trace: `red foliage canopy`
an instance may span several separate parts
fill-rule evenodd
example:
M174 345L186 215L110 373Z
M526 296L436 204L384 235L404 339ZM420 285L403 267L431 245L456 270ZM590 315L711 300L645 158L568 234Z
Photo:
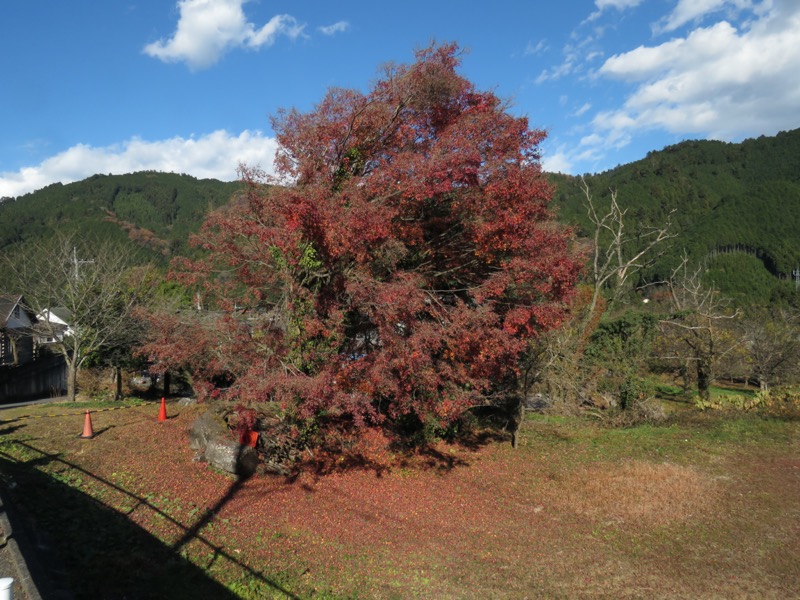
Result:
M209 217L196 241L210 257L198 262L183 261L176 271L188 282L204 286L225 313L203 339L192 337L207 378L210 355L217 372L226 372L235 380L230 393L244 401L276 401L300 418L327 416L350 419L358 426L412 414L424 422L447 423L515 378L517 361L529 337L560 324L575 284L580 262L571 250L569 233L555 224L547 208L551 192L539 165L539 145L546 133L529 129L526 119L512 116L492 92L480 92L458 73L458 48L453 44L421 50L412 65L389 67L368 94L333 88L312 112L283 111L272 121L281 146L274 165L279 178L268 182L259 172L244 169L245 197ZM177 361L174 344L165 338L148 348L167 364Z

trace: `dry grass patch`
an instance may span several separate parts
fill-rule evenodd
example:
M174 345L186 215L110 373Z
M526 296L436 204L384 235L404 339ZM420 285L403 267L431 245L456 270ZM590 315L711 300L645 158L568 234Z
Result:
M569 503L575 512L596 519L603 519L618 523L631 522L646 526L657 527L685 523L695 518L708 515L720 496L720 486L712 477L699 471L695 467L666 463L656 463L639 460L628 460L621 463L597 463L582 466L570 475L564 486L569 498Z

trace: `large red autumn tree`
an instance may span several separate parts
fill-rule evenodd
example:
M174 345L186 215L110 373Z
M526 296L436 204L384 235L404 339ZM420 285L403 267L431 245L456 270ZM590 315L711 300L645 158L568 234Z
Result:
M210 216L195 241L207 251L207 259L179 264L176 273L203 290L203 297L225 315L205 324L205 332L155 340L147 350L166 365L189 364L207 381L224 374L225 394L243 403L273 401L295 419L335 420L356 425L407 423L447 425L467 409L513 387L518 360L531 337L560 324L580 267L567 232L554 222L547 206L552 192L541 171L538 148L546 133L530 129L526 119L513 116L493 93L479 91L457 72L459 51L455 45L441 45L418 52L414 64L388 67L369 93L333 88L312 112L283 111L272 122L280 144L275 163L277 178L269 179L251 170L244 170L245 194L225 209Z

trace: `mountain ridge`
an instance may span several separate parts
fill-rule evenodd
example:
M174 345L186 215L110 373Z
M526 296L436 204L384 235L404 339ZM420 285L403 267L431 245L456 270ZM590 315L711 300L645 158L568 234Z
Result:
M750 259L756 260L778 280L790 280L794 271L800 268L800 129L733 143L710 141L685 141L648 154L645 158L598 174L583 176L599 208L607 207L613 189L621 206L627 209L628 224L643 228L663 225L670 214L678 236L657 260L642 274L645 281L664 280L685 253L693 263L707 262L710 276L723 291L768 301L775 288L758 293L744 289L728 290L728 280L734 278L733 269L751 270L757 267ZM585 211L580 177L549 173L550 181L555 185L554 206L559 210L559 219L575 227L579 235L587 235L592 228ZM746 250L740 260L723 260L724 266L716 265L716 258L738 247Z
M760 302L768 302L777 294L787 295L793 271L800 268L800 129L733 143L692 139L648 153L644 158L606 171L583 176L600 210L607 204L614 189L631 228L661 227L671 213L677 237L642 274L642 283L666 278L685 252L693 262L705 262L714 283L726 292ZM191 252L187 238L197 231L207 213L231 201L241 189L241 183L196 178L189 175L148 171L121 175L95 175L81 181L67 184L56 183L28 194L0 202L0 253L24 247L27 242L53 235L57 229L99 237L115 238L128 244L142 258L164 265L170 257ZM555 190L553 204L559 220L574 227L579 236L589 236L592 226L585 212L580 176L546 173ZM752 287L766 288L754 291L739 271L752 272ZM773 274L775 281L765 279L760 269Z

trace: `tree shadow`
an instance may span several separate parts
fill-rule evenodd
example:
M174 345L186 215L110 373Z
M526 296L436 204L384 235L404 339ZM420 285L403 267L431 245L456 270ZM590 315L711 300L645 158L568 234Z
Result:
M0 453L0 472L15 483L13 488L3 491L17 515L15 529L30 532L33 543L22 549L33 580L44 598L61 598L65 590L70 590L76 599L143 600L168 598L178 600L234 600L237 596L185 557L186 545L194 540L213 556L206 569L221 559L231 562L247 577L263 588L291 599L299 598L282 586L245 565L222 546L213 543L202 535L201 530L241 488L244 478L234 482L218 502L195 523L189 526L180 523L144 497L137 495L70 462L20 441L12 441L23 461L5 452ZM111 508L92 496L79 490L74 484L61 482L66 473L92 480L110 494L120 495L132 507L127 513ZM128 518L135 511L147 511L151 517L165 522L182 533L175 544L164 543ZM37 468L48 464L61 471L58 475L46 473ZM59 562L64 568L53 568Z
M231 484L227 491L217 502L214 506L206 511L201 518L192 525L186 529L182 536L171 546L174 551L180 551L186 544L195 539L199 539L200 532L239 491L247 480L252 477L253 473L245 470L242 465L241 457L244 450L244 446L240 446L237 458L237 473L235 482ZM287 590L282 588L279 590L288 595L291 596Z
M285 479L287 483L294 484L304 472L310 472L317 480L326 476L354 471L371 471L379 478L391 471L391 466L359 453L348 453L338 455L318 456L312 461L306 461L297 466Z
M484 429L458 437L453 443L456 446L468 451L476 452L485 447L491 445L506 442L510 442L510 433L498 427L490 429Z
M461 457L443 452L437 448L429 446L420 449L419 453L423 460L423 463L426 468L439 472L447 472L451 471L457 467L464 467L470 464L468 461Z
M16 431L25 427L25 424L19 424L17 425L7 426L0 429L0 435L8 435Z
M114 425L110 425L96 430L93 430L93 435L92 437L96 438L102 435L115 427Z
M350 448L344 449L340 446L324 447L312 459L300 462L286 477L285 481L290 484L296 483L304 473L311 474L317 479L330 475L355 471L372 472L378 479L397 469L408 469L433 470L440 473L446 473L460 467L468 467L471 463L469 455L476 453L488 445L509 441L509 434L499 429L487 427L461 434L443 442L452 452L445 450L437 443L415 443L396 439L388 444L387 448L393 457L387 461L385 457L374 457L370 452Z

